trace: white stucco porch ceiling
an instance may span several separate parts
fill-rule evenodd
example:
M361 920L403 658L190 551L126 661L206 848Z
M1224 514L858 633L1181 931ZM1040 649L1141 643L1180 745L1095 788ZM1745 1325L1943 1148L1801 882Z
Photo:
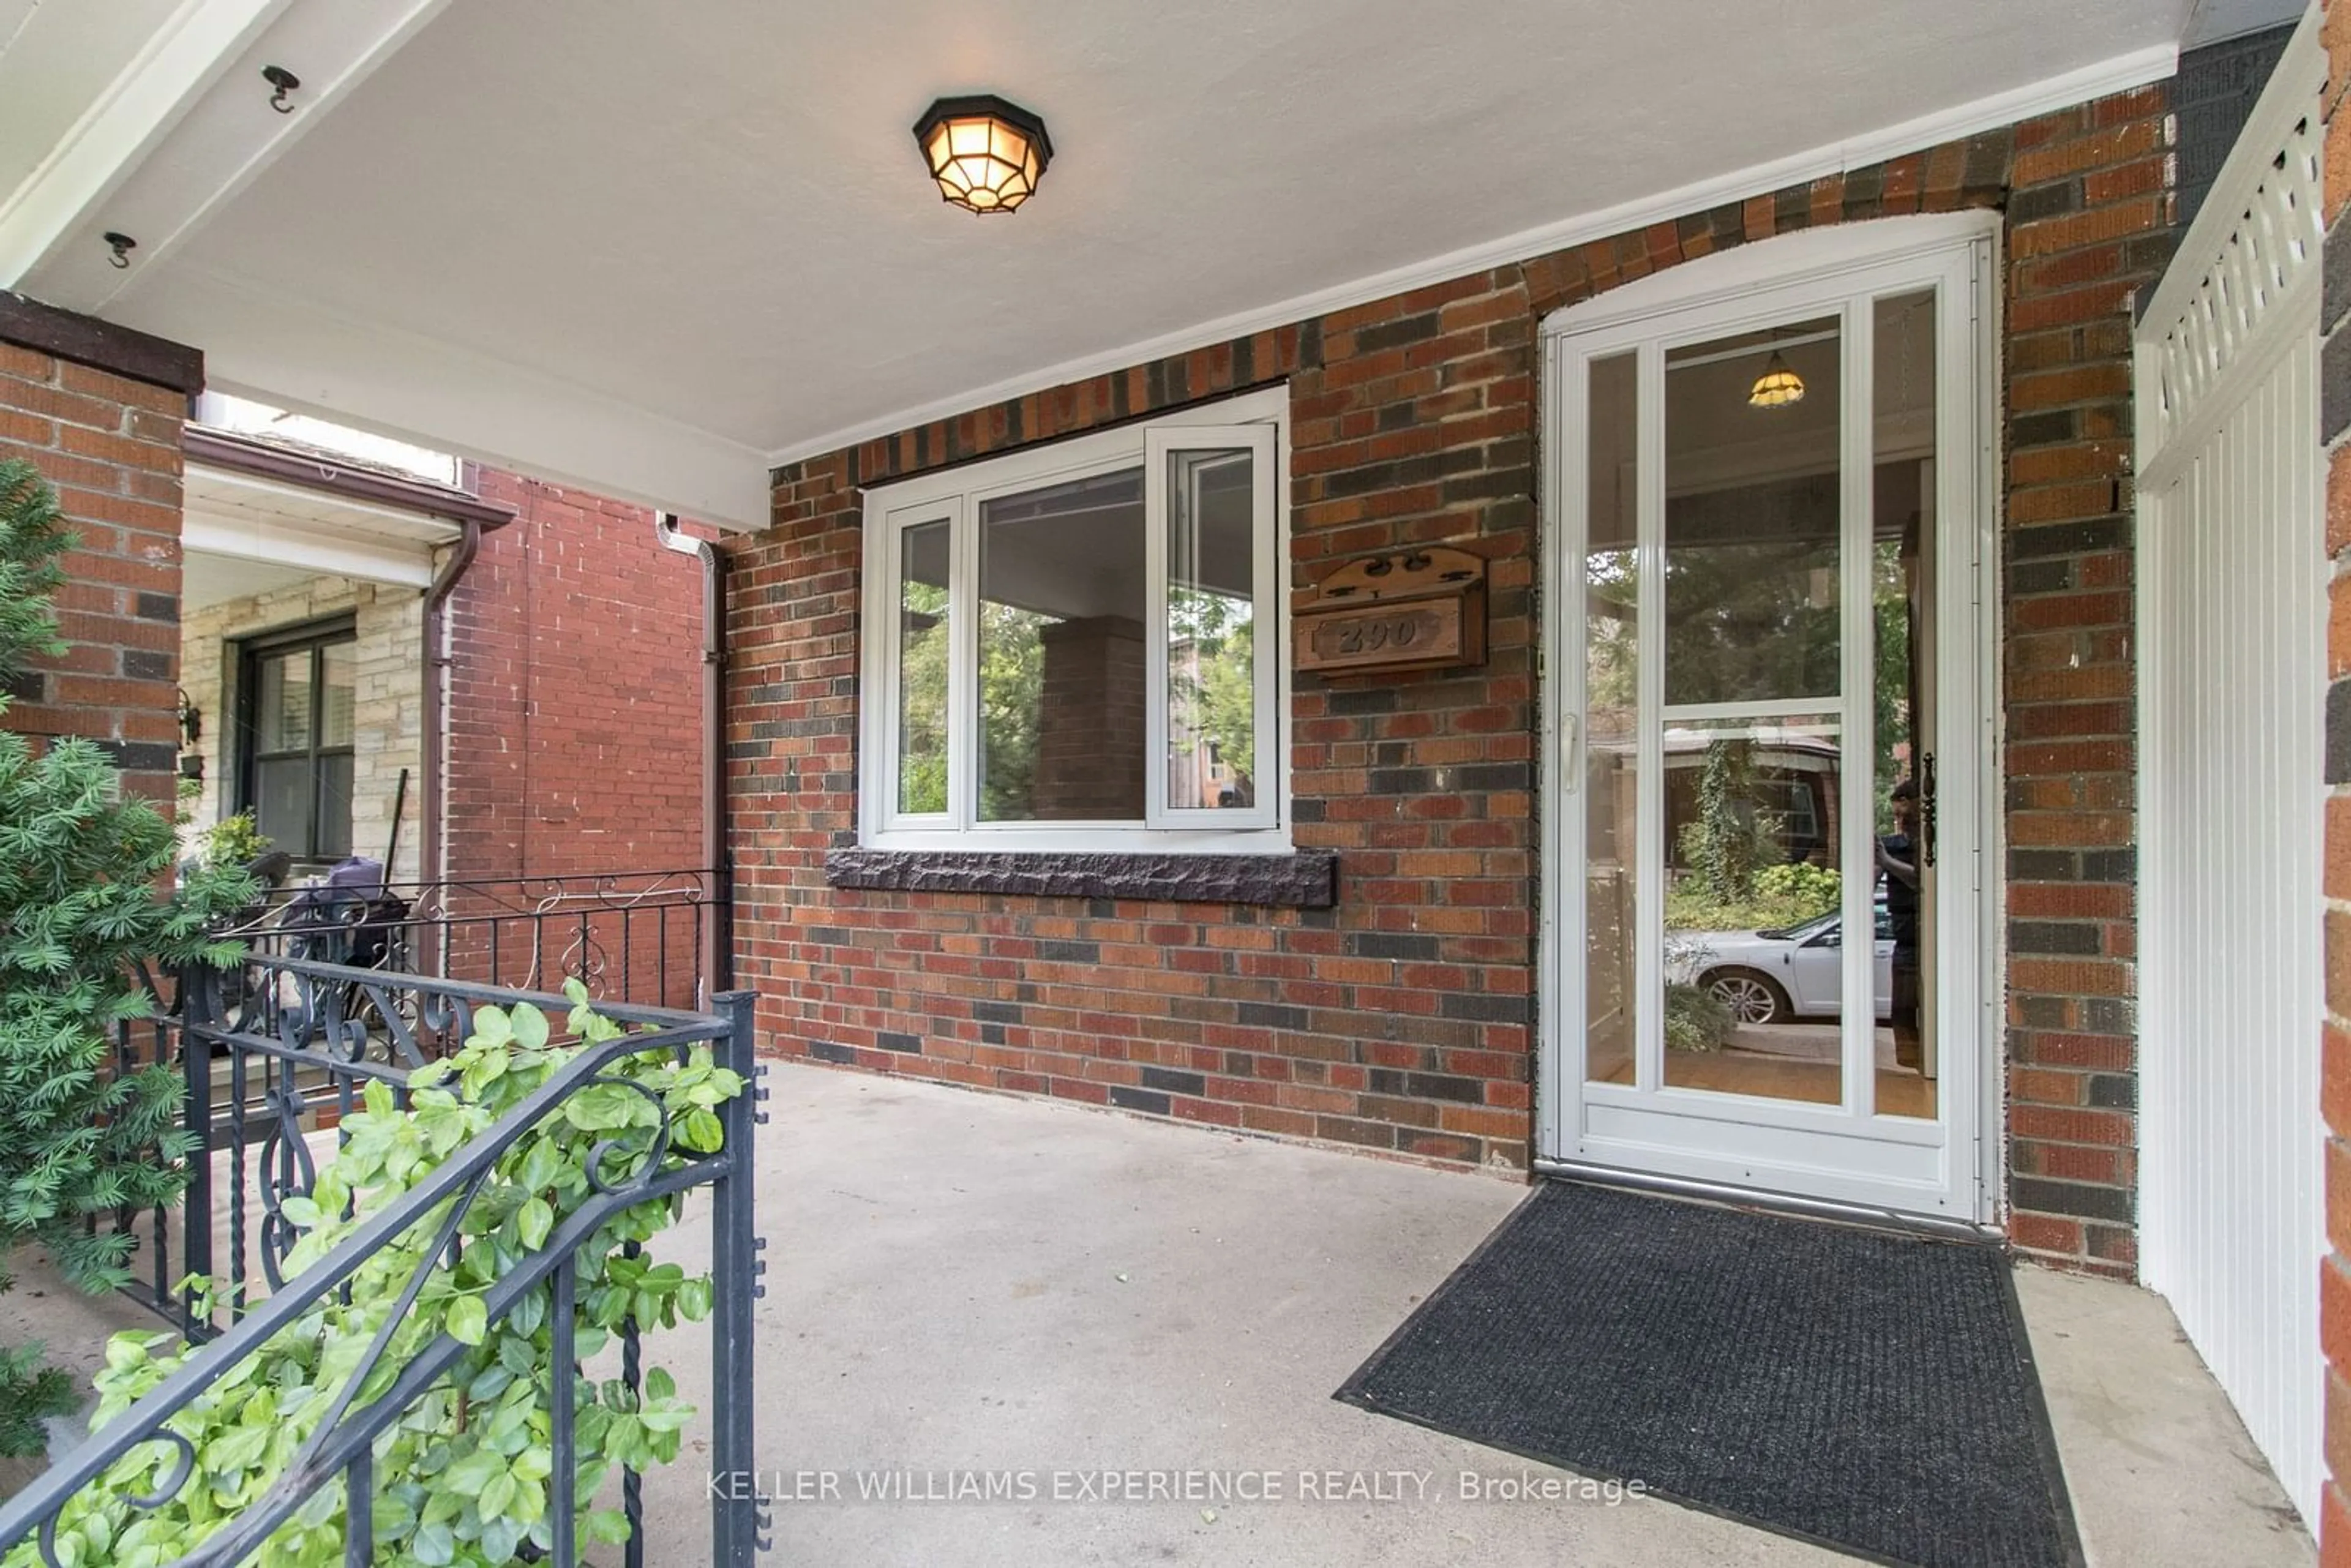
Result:
M200 346L217 384L362 426L741 527L763 521L768 465L1000 395L1294 318L1306 310L1875 159L2169 73L2189 0L1499 0L1467 7L1400 0L1169 0L1160 5L978 0L788 6L751 0L183 0L158 45L138 51L0 210L0 286ZM908 128L933 96L997 90L1047 118L1058 153L1036 199L1016 216L983 220L942 205L924 177ZM0 0L0 40L21 15L28 48L0 54L0 105L75 29L29 0ZM272 114L259 70L275 63L304 78L294 114ZM109 266L104 230L138 237L130 268ZM76 57L122 47L93 20Z

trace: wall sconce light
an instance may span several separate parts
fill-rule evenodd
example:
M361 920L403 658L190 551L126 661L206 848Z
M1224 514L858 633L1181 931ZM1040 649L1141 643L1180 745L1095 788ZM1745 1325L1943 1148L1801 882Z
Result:
M913 129L929 172L946 201L981 214L1013 212L1032 194L1053 152L1042 119L992 94L936 99Z
M1752 385L1749 401L1752 406L1761 409L1774 409L1791 406L1802 401L1806 389L1802 378L1789 367L1782 354L1775 350L1769 359L1762 373Z
M183 749L192 749L197 746L203 735L203 715L183 688L177 695L176 713Z

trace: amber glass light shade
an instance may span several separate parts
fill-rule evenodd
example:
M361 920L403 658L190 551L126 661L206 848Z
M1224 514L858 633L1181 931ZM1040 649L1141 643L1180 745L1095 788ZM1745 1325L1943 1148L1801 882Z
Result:
M1805 386L1801 377L1789 367L1782 355L1775 351L1770 358L1763 371L1750 389L1750 402L1754 407L1767 409L1790 406L1801 402L1805 394Z
M915 125L914 132L930 173L946 201L982 214L1013 212L1033 193L1052 153L1042 119L1001 99L989 95L936 100Z

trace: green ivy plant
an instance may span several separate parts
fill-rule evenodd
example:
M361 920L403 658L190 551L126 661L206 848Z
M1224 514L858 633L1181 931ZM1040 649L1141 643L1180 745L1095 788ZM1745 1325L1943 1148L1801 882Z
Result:
M353 1402L361 1410L443 1333L468 1347L451 1372L374 1443L376 1562L408 1568L504 1564L550 1550L550 1489L569 1485L580 1511L580 1545L626 1540L625 1516L596 1503L615 1467L648 1468L674 1460L693 1412L664 1369L647 1367L641 1395L616 1380L572 1377L578 1469L557 1476L550 1431L551 1285L544 1281L493 1322L482 1299L493 1284L528 1260L591 1197L590 1159L608 1186L635 1179L656 1153L662 1106L671 1124L664 1169L722 1146L718 1107L743 1091L743 1080L697 1044L684 1062L669 1049L624 1055L603 1070L652 1093L605 1082L581 1088L507 1148L460 1220L461 1259L436 1267ZM162 1507L142 1511L131 1501L168 1479L176 1454L161 1441L138 1446L66 1505L57 1539L61 1563L151 1568L177 1560L266 1494L348 1384L448 1216L443 1204L255 1354L231 1367L166 1424L194 1446L194 1473ZM570 1058L536 1007L481 1008L461 1051L415 1073L407 1111L383 1083L371 1083L308 1199L288 1200L285 1212L303 1232L286 1261L290 1281L496 1124ZM683 1195L620 1209L577 1250L576 1352L585 1363L628 1321L646 1329L703 1320L712 1308L712 1281L648 1257L643 1249L680 1215ZM193 1354L168 1333L128 1333L110 1343L94 1426L116 1419ZM266 1568L330 1568L343 1562L346 1500L340 1481L314 1492L254 1559ZM622 1028L594 1012L574 979L569 1032L590 1045L620 1038ZM39 1559L28 1542L5 1558L6 1568L31 1568Z

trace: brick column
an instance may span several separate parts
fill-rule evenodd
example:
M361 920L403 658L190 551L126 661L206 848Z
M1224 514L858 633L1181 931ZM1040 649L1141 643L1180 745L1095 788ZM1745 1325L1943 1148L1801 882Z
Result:
M2351 5L2337 3L2326 10L2323 39L2329 57L2323 196L2327 222L2322 317L2322 439L2328 455L2325 546L2332 566L2324 785L2327 794L2325 857L2325 1019L2322 1044L2321 1110L2329 1131L2325 1154L2329 1255L2321 1264L2321 1345L2329 1365L2325 1424L2327 1479L2316 1527L2325 1568L2351 1568L2351 1507L2343 1487L2351 1478L2351 1145L2345 1139L2351 1132L2351 228L2344 221L2351 198L2351 113L2343 109L2346 73L2351 70Z
M1034 813L1039 820L1128 820L1141 818L1144 808L1145 653L1142 623L1123 617L1100 616L1058 622L1041 631L1042 669L1033 795Z
M64 515L79 538L64 562L68 579L54 601L66 652L29 674L16 691L5 722L16 731L39 737L84 737L106 746L124 772L126 790L172 809L177 768L182 504L182 430L189 400L202 387L202 356L194 350L0 292L0 458L27 458L57 490Z
M2006 721L2007 946L2011 1233L2019 1245L2068 1265L2128 1276L2136 1269L2136 796L2132 300L2158 280L2173 249L2165 89L2152 86L2043 117L2017 127L2008 207L2006 499L2002 530L2002 706Z

